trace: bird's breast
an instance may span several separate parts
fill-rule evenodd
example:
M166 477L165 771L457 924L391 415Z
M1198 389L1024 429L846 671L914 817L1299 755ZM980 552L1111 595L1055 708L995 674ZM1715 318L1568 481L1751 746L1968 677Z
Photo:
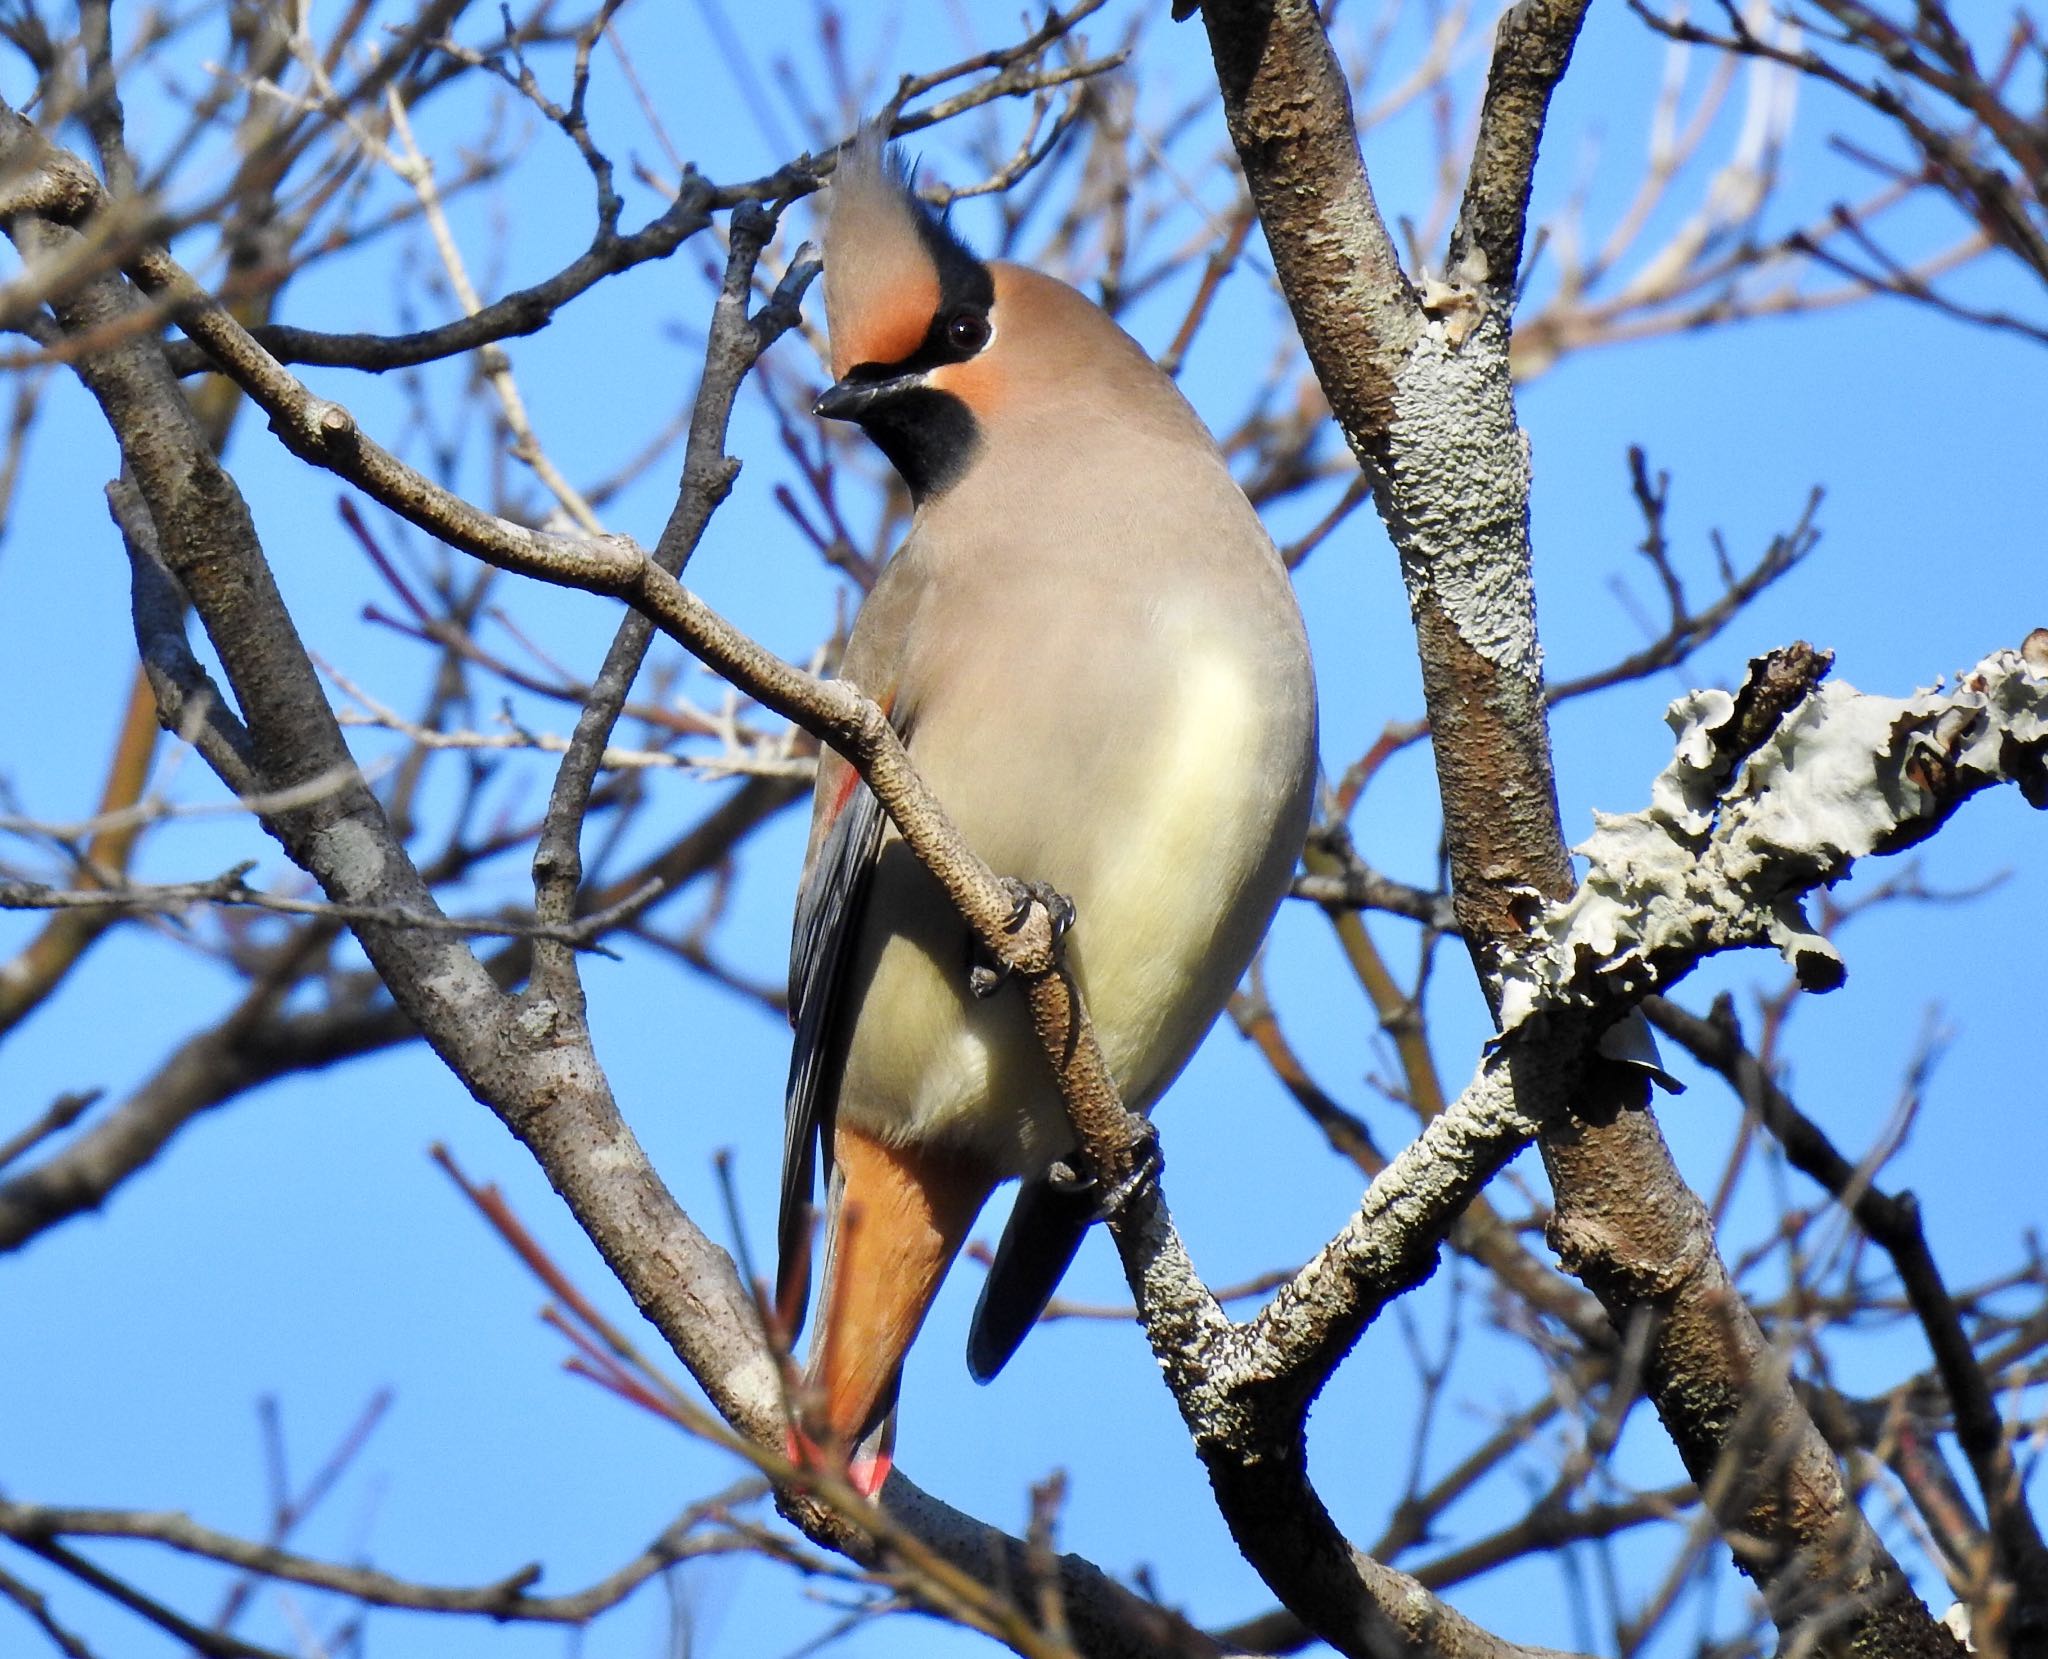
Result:
M1290 599L1271 616L1200 596L1197 602L1113 581L1088 592L1021 596L999 618L931 638L971 641L931 662L910 735L912 758L968 841L998 873L1051 884L1075 903L1078 918L1066 946L1107 1060L1132 1105L1149 1106L1216 1016L1259 939L1298 854L1313 766L1313 698ZM968 994L966 929L905 847L887 847L861 955L863 980L840 1109L874 1134L976 1145L1006 1174L1031 1174L1067 1150L1071 1138L1045 1062L1014 991L980 1002Z

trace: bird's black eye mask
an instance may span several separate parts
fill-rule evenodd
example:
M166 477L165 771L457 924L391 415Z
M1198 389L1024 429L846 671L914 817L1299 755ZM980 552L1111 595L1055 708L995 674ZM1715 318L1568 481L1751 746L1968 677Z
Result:
M915 204L919 236L936 269L939 280L940 301L922 341L912 353L893 363L866 362L854 366L844 378L851 383L874 383L969 360L986 347L992 335L990 316L994 300L993 273L953 233L948 225L919 202Z
M953 233L943 220L916 202L918 232L939 276L940 303L918 348L895 363L861 363L849 370L840 384L847 386L880 385L974 358L992 338L990 315L994 299L993 273ZM857 416L864 430L904 479L915 502L946 488L963 474L981 445L979 425L963 400L935 388L911 385L876 398Z

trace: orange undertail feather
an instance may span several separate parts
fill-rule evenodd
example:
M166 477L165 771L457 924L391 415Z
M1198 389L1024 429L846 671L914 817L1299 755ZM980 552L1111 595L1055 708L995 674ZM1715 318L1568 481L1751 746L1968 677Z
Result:
M903 1356L915 1338L943 1277L995 1183L986 1172L955 1154L913 1146L894 1148L840 1123L834 1132L834 1213L828 1218L827 1263L822 1307L807 1359L804 1408L791 1436L791 1456L807 1464L849 1457L848 1476L864 1496L876 1493L888 1474L893 1435L887 1432Z

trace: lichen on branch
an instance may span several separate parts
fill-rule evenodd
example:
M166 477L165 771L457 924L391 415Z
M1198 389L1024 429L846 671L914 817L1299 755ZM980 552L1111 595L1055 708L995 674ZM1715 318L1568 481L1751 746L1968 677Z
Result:
M1840 880L1859 858L1899 851L1928 837L1970 795L2000 782L2014 782L2035 807L2048 807L2048 630L2036 630L2023 648L1995 651L1953 682L1898 699L1867 694L1842 681L1820 682L1829 660L1803 646L1755 660L1742 691L1699 690L1673 701L1665 716L1677 737L1673 759L1652 783L1650 805L1629 815L1596 814L1596 832L1574 850L1588 862L1585 876L1570 898L1547 906L1532 930L1539 944L1507 963L1503 1017L1509 1030L1557 1006L1619 1004L1671 983L1707 954L1747 946L1777 947L1808 990L1832 990L1846 972L1838 951L1804 914L1805 895Z

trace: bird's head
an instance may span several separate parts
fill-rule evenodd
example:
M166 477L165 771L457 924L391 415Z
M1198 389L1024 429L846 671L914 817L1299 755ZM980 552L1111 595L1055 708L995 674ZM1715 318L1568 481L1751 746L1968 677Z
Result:
M824 283L834 382L817 401L817 415L856 422L886 455L919 501L949 489L967 476L992 443L1002 444L1026 423L1074 423L1164 398L1174 421L1192 419L1165 377L1105 313L1065 284L1020 266L980 260L912 191L904 166L886 152L879 129L870 126L842 156L829 187Z

